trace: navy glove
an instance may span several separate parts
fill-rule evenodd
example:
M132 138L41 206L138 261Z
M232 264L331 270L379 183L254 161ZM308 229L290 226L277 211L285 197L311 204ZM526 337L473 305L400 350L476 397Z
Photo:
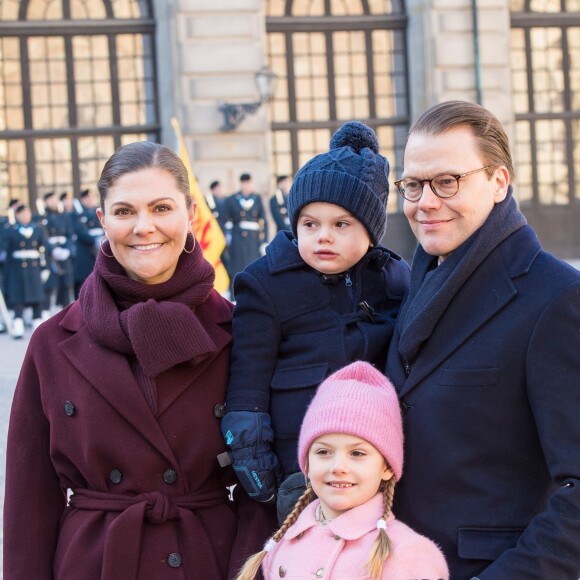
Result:
M263 412L243 411L232 411L223 417L221 425L222 433L229 448L233 467L242 486L251 498L261 502L270 502L274 500L278 486L282 478L282 472L277 458L270 447L273 442L273 431L269 414Z

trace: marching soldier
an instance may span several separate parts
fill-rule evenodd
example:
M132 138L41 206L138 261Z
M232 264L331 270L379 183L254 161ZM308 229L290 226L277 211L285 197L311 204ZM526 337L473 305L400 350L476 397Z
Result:
M100 242L104 234L96 213L97 200L94 192L90 189L85 189L80 194L80 206L77 210L77 214L73 222L73 228L76 235L76 253L74 263L75 297L78 298L80 288L93 269Z
M0 333L5 332L10 323L4 300L6 274L5 270L7 253L6 252L6 234L9 228L15 223L14 212L14 207L21 202L16 199L10 199L8 207L8 215L4 216L0 215L0 292L2 293L2 297L0 297L0 310L2 311L0 317Z
M71 303L74 299L74 273L72 257L73 243L73 227L70 215L60 211L59 197L53 192L49 192L43 196L45 211L40 217L40 223L44 226L50 248L50 258L48 262L50 267L50 274L45 284L45 289L47 296L47 311L55 306L64 307Z
M290 230L290 221L288 215L288 195L290 190L291 182L290 177L285 175L277 176L277 188L274 194L270 199L270 208L272 216L277 227L277 231L286 230Z
M21 203L14 208L16 223L6 231L4 241L6 252L6 302L14 310L13 332L13 338L22 338L24 334L23 310L27 307L32 307L33 328L37 327L42 321L42 307L45 300L44 289L42 281L42 270L46 268L45 251L47 246L43 226L32 222L32 213L28 205Z
M267 224L263 204L260 195L254 192L254 184L250 174L245 173L240 176L240 191L232 195L226 199L224 218L232 224L228 271L231 282L231 289L233 297L233 280L236 273L244 270L247 265L261 256L262 245L267 241Z

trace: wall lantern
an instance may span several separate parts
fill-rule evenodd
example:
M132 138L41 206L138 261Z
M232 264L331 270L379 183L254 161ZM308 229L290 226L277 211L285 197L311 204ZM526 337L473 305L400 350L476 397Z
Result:
M260 97L259 101L251 103L239 103L241 104L225 103L220 105L219 109L224 115L224 122L220 129L222 131L231 131L235 129L240 125L247 115L251 114L255 114L262 104L270 102L274 98L277 75L271 70L267 66L263 66L255 75L255 80Z

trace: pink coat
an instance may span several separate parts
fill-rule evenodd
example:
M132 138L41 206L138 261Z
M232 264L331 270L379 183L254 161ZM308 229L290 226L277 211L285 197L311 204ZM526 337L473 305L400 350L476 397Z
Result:
M383 515L383 495L379 493L366 503L350 510L323 526L317 523L314 515L320 501L316 500L307 506L279 543L266 557L263 564L263 569L266 580L283 577L287 579L322 578L326 580L347 580L371 578L364 570L377 535L376 521ZM391 541L392 551L383 568L382 580L410 580L414 579L449 580L449 574L444 555L434 543L391 516L387 522L387 532Z

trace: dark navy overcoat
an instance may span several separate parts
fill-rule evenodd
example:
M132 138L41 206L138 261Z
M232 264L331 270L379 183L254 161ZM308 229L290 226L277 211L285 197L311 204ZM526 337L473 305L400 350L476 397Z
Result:
M394 513L404 522L441 545L447 558L453 580L469 580L473 575L483 580L578 580L580 576L580 272L544 252L531 228L526 225L496 247L463 285L414 360L408 377L398 354L398 330L391 343L386 370L397 387L404 407L405 461L403 477L395 492Z
M328 375L355 360L366 360L382 368L388 343L393 333L395 319L409 283L409 266L400 257L381 246L373 248L352 268L348 276L325 277L302 261L291 232L281 231L267 248L266 256L256 261L236 277L234 285L237 301L234 313L231 375L227 403L228 412L239 410L270 413L274 430L274 448L285 475L298 471L297 456L298 432L307 407L318 386ZM366 312L360 304L364 302L371 309Z

